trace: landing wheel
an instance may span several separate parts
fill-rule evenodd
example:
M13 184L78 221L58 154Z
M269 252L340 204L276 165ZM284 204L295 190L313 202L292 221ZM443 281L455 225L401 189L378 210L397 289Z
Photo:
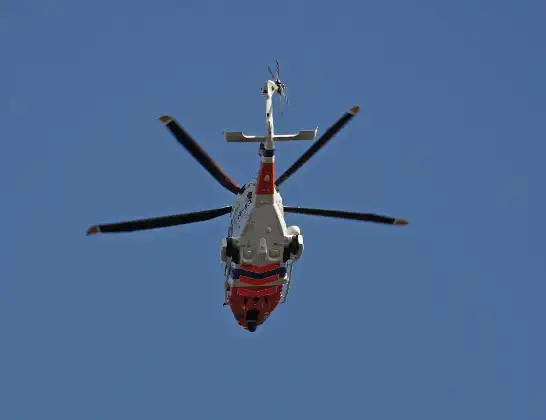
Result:
M298 235L294 235L290 244L290 252L295 255L297 255L299 251Z
M299 235L294 235L291 240L290 244L284 248L283 258L284 262L288 261L290 259L291 255L297 255L299 251L298 236Z
M230 258L236 263L238 263L240 258L239 251L239 250L235 244L233 238L229 237L225 239L227 244L226 249L226 257Z

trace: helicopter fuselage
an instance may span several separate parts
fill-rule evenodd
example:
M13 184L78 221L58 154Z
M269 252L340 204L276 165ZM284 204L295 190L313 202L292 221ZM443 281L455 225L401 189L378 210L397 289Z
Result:
M237 322L244 328L252 331L266 320L281 301L291 279L289 271L291 264L301 257L303 250L303 238L297 226L287 226L284 217L282 199L273 182L273 163L267 165L262 162L257 179L245 185L235 199L230 217L231 221L228 231L228 236L223 242L221 255L226 265L226 300Z

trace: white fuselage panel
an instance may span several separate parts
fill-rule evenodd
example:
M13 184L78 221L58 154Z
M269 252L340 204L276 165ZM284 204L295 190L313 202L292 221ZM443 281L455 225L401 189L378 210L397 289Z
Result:
M254 181L245 186L244 192L236 197L231 216L231 222L228 235L237 240L240 250L241 262L258 266L262 266L277 262L282 262L284 247L290 239L285 222L281 196L276 192L272 195L256 195L256 182Z

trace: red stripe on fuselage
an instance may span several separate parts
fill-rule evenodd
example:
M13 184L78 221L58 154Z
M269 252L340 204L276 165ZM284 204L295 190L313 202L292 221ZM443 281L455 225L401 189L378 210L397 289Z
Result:
M239 278L241 282L253 285L260 286L265 286L269 283L278 280L279 276L278 274L272 274L272 275L262 279L254 279L241 274ZM280 267L280 263L274 263L267 265L261 267L243 263L240 268L253 273L263 273L269 271L274 270Z
M280 286L272 286L274 287L262 288L263 287L257 288L250 288L236 287L234 288L239 296L250 297L267 296L276 294L279 290Z
M277 280L279 275L275 274L271 276L264 279L255 279L241 275L239 278L240 282L258 286L264 286Z
M275 163L266 163L262 162L260 165L258 180L256 188L256 194L261 195L272 195L275 189L274 185L274 181Z

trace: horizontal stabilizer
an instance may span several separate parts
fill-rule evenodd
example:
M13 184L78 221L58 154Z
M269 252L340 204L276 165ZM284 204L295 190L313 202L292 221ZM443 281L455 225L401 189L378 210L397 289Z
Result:
M311 141L315 139L318 129L317 127L315 130L300 130L300 132L296 134L275 135L274 138L275 141L297 141L302 140L307 141ZM260 143L265 141L265 137L261 136L249 136L241 132L224 132L224 137L227 142L251 142Z
M262 142L266 139L265 138L260 136L248 136L246 135L242 132L224 132L224 137L227 142Z
M279 135L275 135L274 138L275 141L283 141L302 140L306 140L311 141L315 140L316 135L318 130L318 128L314 129L316 130L300 130L299 134Z

